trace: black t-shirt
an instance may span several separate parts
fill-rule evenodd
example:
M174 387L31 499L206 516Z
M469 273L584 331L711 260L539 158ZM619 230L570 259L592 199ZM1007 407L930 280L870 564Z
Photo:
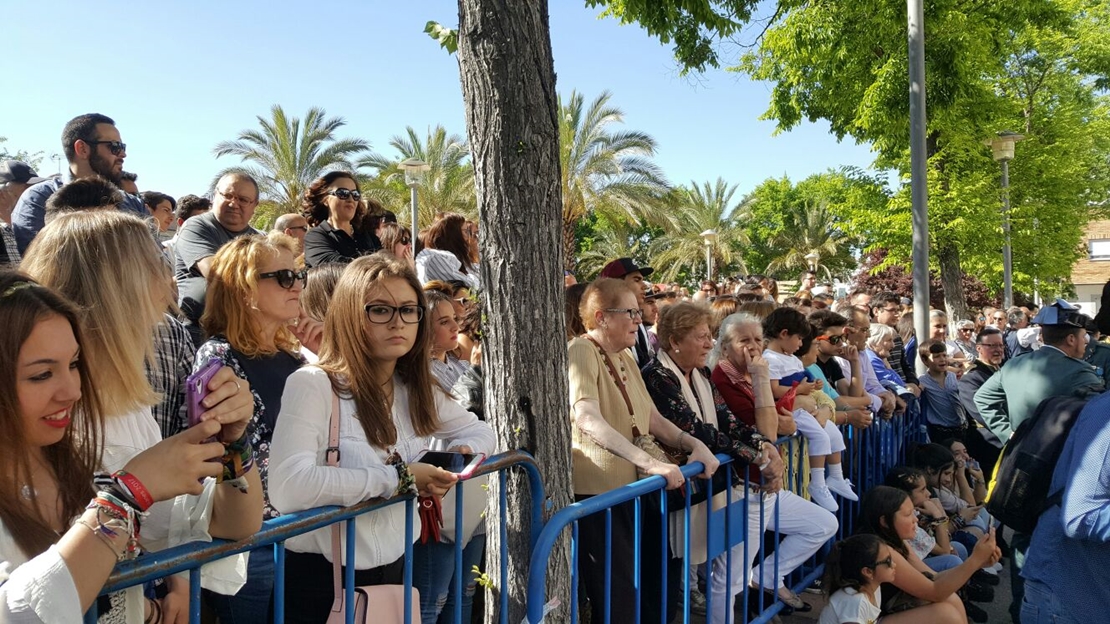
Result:
M835 357L831 357L826 361L823 362L819 357L815 363L825 376L827 380L835 389L836 383L840 380L846 378L840 366Z
M265 407L263 419L266 431L273 432L281 406L281 401L287 379L290 375L301 367L301 361L289 354L281 351L274 355L250 358L237 351L233 350L252 388L258 395Z

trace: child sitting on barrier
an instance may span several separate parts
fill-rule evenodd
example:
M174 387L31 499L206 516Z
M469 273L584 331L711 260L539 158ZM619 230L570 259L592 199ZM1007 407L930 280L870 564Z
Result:
M771 389L776 401L782 400L792 388L800 399L794 407L793 412L798 431L808 440L810 467L809 493L813 501L834 513L839 507L832 495L832 491L853 501L858 499L843 474L840 456L845 447L842 435L835 425L836 409L817 403L823 383L806 376L805 365L798 353L816 360L816 349L811 326L804 315L794 309L783 307L773 311L763 322L764 336L767 342L763 356L769 367ZM826 479L826 461L828 465L828 474Z
M866 623L877 622L881 614L881 583L894 581L896 571L892 549L874 535L863 534L854 536L834 544L826 561L824 586L830 597L828 605L821 612L819 624Z

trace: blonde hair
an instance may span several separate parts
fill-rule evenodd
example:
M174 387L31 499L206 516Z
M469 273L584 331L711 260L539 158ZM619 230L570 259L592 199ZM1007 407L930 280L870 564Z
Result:
M712 312L704 303L692 302L679 302L666 307L659 315L655 328L661 348L670 351L672 341L679 342L699 325L704 323L708 327L712 319Z
M153 360L155 330L172 300L172 281L168 266L145 221L136 216L118 211L91 211L60 215L40 232L32 244L22 264L22 269L41 283L57 290L80 308L85 337L82 355L88 361L90 376L106 415L119 416L153 405L161 398L153 389L146 375L145 364Z
M439 429L439 420L434 401L433 387L436 383L430 371L431 321L419 281L411 267L391 254L377 253L359 258L348 265L336 286L327 315L317 365L328 374L333 390L342 396L354 398L356 415L370 444L383 449L397 443L397 432L392 415L392 407L377 380L374 362L375 355L366 337L368 320L364 308L371 296L380 290L382 281L393 278L404 280L414 291L417 302L426 311L412 349L397 361L395 373L406 386L409 394L410 419L417 436L430 436Z
M612 278L599 278L590 283L583 294L579 306L579 313L584 327L588 330L594 330L597 326L595 315L597 311L613 307L622 296L626 294L636 295L636 291L628 282Z
M299 349L299 343L287 326L282 324L271 339L276 348L264 347L271 337L264 336L262 325L254 312L257 308L252 304L256 296L261 265L277 258L282 251L287 251L295 258L297 254L295 239L278 231L265 235L240 236L221 247L213 257L208 273L205 310L200 321L203 328L209 336L223 335L232 347L247 357L270 356L279 350L295 354Z

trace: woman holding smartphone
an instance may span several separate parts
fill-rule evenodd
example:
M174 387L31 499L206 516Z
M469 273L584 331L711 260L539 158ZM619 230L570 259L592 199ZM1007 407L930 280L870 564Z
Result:
M300 315L300 297L306 274L295 262L296 244L292 238L280 233L272 233L267 236L246 236L235 239L222 247L213 258L208 274L207 301L201 324L209 338L197 352L194 373L214 362L231 369L238 376L250 381L253 398L253 414L246 434L256 451L256 461L264 495L263 519L272 519L279 515L270 505L266 494L270 445L286 382L289 376L304 364L294 325ZM270 548L250 552L247 582L233 597L206 591L205 597L222 621L240 624L272 622L271 605L275 564Z
M22 266L27 273L80 306L86 337L80 357L88 362L90 379L103 408L104 434L99 469L111 473L123 468L137 455L162 441L161 432L150 411L157 398L143 369L152 352L155 331L172 299L170 272L143 219L110 209L60 215L44 228L29 249ZM258 473L253 467L253 450L245 435L251 412L231 398L249 390L249 384L222 370L211 382L203 405L209 409L200 419L220 422L219 440L226 446L219 481L207 480L201 495L154 503L142 525L141 547L154 552L180 543L215 538L242 539L255 533L261 525L262 493ZM189 603L187 583L170 577L170 593L160 606L170 621ZM237 562L231 559L206 566L205 585L232 594L244 580L239 575L237 583L217 583ZM113 609L125 609L128 621L143 621L144 601L141 588L133 588L122 601L113 595ZM180 467L166 463L164 470L175 471Z
M373 498L411 493L441 497L456 483L457 475L415 460L437 439L445 442L449 451L491 454L496 442L491 428L453 402L435 383L429 368L431 329L423 294L412 268L388 254L376 254L353 261L338 282L326 318L319 363L294 372L287 383L271 449L269 492L273 505L283 513L327 505L351 505ZM333 599L331 530L323 529L288 540L286 622L319 622L325 620ZM355 585L401 584L404 562L405 508L395 505L356 518L356 561L341 563L355 566ZM330 420L336 395L339 408L339 467L325 465ZM419 517L413 535L421 534Z
M130 558L128 533L120 531L113 537L98 529L101 522L110 527L115 520L106 516L99 488L111 492L118 484L94 485L103 408L93 386L76 308L55 292L14 271L0 274L0 364L0 480L0 622L78 622L96 598L119 558ZM201 492L199 479L218 473L221 464L205 461L222 454L222 446L200 442L219 431L219 425L211 420L173 437L130 459L123 470L143 487L151 502L170 500L181 494ZM144 621L141 610L125 621ZM148 602L146 612L157 612L161 606ZM175 469L163 468L169 461Z

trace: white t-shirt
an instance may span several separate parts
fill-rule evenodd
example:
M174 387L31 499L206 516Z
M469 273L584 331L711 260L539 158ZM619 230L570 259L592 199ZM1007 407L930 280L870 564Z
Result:
M763 353L763 358L767 361L769 369L769 378L772 380L778 380L796 373L803 371L804 367L800 359L794 355L788 355L777 352L767 348Z
M873 604L867 595L850 588L842 588L832 595L827 606L821 612L819 624L842 624L846 623L869 624L875 624L880 616L881 590L877 588L874 597L875 601Z

